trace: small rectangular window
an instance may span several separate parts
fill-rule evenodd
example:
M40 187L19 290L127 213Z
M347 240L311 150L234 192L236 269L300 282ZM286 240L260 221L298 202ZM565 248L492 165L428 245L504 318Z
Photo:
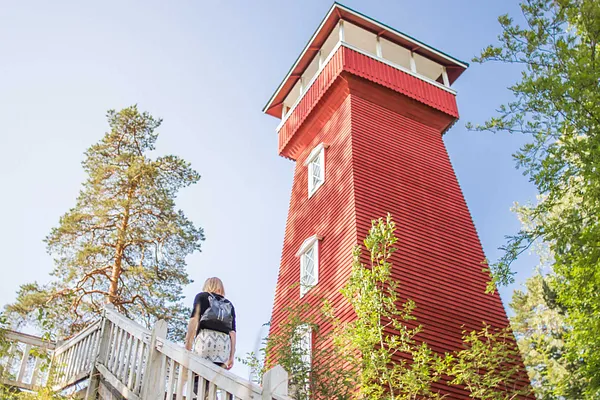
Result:
M325 167L324 150L324 146L325 145L321 144L312 150L306 162L308 169L308 195L310 198L325 181Z
M319 258L318 249L320 236L314 235L303 242L297 254L300 258L300 297L304 296L308 291L318 283Z
M300 336L299 344L299 348L302 360L305 365L310 368L312 361L312 331L310 325L303 325L298 328L298 333Z
M373 55L376 55L376 49L377 35L362 28L349 22L344 20L344 41L349 44L356 47L361 50L365 51Z
M300 358L303 365L302 368L296 371L301 389L299 388L303 393L299 398L310 399L310 376L312 368L312 327L307 324L301 324L295 330L294 337L290 343L295 356Z
M442 82L443 66L429 59L418 54L414 54L414 58L416 66L416 70L418 74L426 77L432 80Z
M309 290L316 285L318 280L317 269L318 256L317 243L315 242L311 247L307 249L305 253L302 254L301 259L301 272L300 291L302 297Z

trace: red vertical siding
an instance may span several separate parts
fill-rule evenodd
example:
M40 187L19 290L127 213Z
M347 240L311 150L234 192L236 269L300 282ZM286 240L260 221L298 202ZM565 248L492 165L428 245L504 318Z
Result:
M299 301L318 307L322 298L330 300L343 320L350 321L354 314L339 292L350 272L353 246L361 242L369 229L371 220L392 213L397 224L398 250L394 255L392 277L400 281L400 297L413 299L417 305L415 315L424 328L421 338L438 352L460 349L462 329L480 329L484 322L500 328L509 325L499 294L488 295L484 293L488 277L482 270L484 255L477 233L442 140L442 134L456 119L454 95L425 82L432 88L418 90L419 95L402 94L415 78L407 74L401 78L386 70L387 65L371 65L374 60L347 49L338 60L344 69L332 69L316 87L314 93L309 91L280 132L280 147L284 156L297 159L272 317L271 332L276 332L286 314L285 307ZM295 256L303 241L316 234L323 237L319 247L319 284L299 299L300 260ZM325 182L312 197L308 199L306 157L319 142L329 145L325 152ZM459 388L439 384L439 389L450 399L466 399L468 394ZM524 374L522 384L528 384Z
M433 84L418 78L402 70L393 67L383 62L348 48L343 48L344 54L344 70L398 92L433 108L446 113L451 116L457 118L459 117L454 94Z
M294 144L293 138L313 110L319 103L342 72L350 73L380 84L388 88L442 112L453 118L458 118L458 111L454 94L435 85L389 65L348 48L341 46L328 62L279 130L278 141L279 151L281 155L295 160L304 149Z
M347 95L347 91L340 87L336 96L330 96L319 110L311 116L311 122L304 126L300 132L302 137L310 138L304 145L304 150L297 159L283 247L280 270L277 285L271 322L271 330L276 331L279 324L285 317L285 308L299 299L300 261L296 254L304 240L316 234L323 237L319 244L319 284L303 296L302 301L314 305L317 311L323 298L328 298L336 308L343 312L349 309L339 292L349 274L351 263L351 252L356 240L352 167L350 111L350 99ZM325 151L325 182L312 197L308 198L307 168L303 164L312 149L322 142L329 146ZM326 119L318 118L318 114L326 114Z
M398 250L393 257L392 277L400 282L399 296L403 299L410 298L416 302L415 317L424 328L421 338L438 352L452 351L461 348L462 330L481 330L483 322L502 328L509 325L499 294L484 294L489 276L482 271L484 255L476 230L452 167L439 131L391 110L381 104L367 100L351 91L352 136L355 196L358 236L363 237L367 234L371 220L392 213L397 224ZM469 394L457 388L439 386L450 399L466 398ZM524 374L522 385L529 384ZM372 86L373 91L381 90Z
M303 98L293 111L281 128L278 134L279 144L279 151L287 157L294 158L297 150L302 151L303 149L294 148L290 149L286 148L293 136L339 75L343 68L343 52L337 51L332 57L316 79L308 89Z

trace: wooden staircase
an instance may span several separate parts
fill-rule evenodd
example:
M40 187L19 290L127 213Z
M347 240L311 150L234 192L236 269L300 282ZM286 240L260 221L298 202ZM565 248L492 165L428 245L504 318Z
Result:
M291 400L287 395L288 377L283 367L277 366L266 373L263 378L263 385L259 386L213 364L177 344L166 339L167 325L165 321L158 321L152 332L119 313L111 305L107 305L100 320L67 341L54 343L27 334L11 331L7 332L7 338L11 343L10 356L0 360L0 367L3 371L1 384L20 390L34 390L40 386L50 384L56 390L77 394L81 398L89 399L198 400L232 400L236 399ZM42 369L44 362L49 363L49 369ZM194 393L194 384L196 380L198 393Z

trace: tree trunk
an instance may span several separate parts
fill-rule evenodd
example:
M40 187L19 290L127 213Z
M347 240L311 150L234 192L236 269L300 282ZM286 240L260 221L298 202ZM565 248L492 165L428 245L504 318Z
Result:
M115 258L112 270L108 297L108 301L117 307L118 296L117 295L119 283L119 279L122 272L122 260L125 247L126 231L127 231L130 213L131 200L135 189L135 185L132 185L129 190L122 224L118 236L116 245Z

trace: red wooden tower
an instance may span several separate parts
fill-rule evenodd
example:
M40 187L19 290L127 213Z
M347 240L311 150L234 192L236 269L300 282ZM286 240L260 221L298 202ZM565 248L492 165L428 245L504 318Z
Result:
M293 185L271 323L273 331L285 317L285 308L293 300L316 304L324 297L330 300L340 315L353 319L353 312L339 292L350 273L353 247L367 235L371 220L392 213L397 224L398 250L394 255L392 276L401 280L400 297L413 299L417 305L415 315L424 328L423 337L436 352L452 351L460 348L462 329L479 330L483 321L497 327L507 327L508 321L499 294L484 294L489 276L482 271L483 250L441 137L458 119L456 93L450 86L469 65L342 5L334 4L265 108L265 113L282 119L278 127L279 154L296 162ZM454 387L441 387L448 399L466 398L466 392Z

